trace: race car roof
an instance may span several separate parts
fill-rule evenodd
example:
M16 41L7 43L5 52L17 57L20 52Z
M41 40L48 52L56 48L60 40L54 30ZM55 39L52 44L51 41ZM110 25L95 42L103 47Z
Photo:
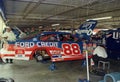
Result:
M40 35L49 34L69 34L71 33L63 32L44 32Z

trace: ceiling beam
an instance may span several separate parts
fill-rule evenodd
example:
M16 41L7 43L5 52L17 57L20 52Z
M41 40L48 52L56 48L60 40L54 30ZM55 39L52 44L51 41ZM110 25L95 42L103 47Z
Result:
M45 24L29 24L21 23L23 24L15 23L11 23L7 25L12 26L23 27L27 27L25 26L30 27L43 25Z
M120 11L120 7L119 9L117 9L106 11L102 11L97 13L97 12L93 14L90 14L77 17L76 17L72 19L84 18L97 15L103 14L103 16L106 12L107 13L113 12Z
M85 6L80 6L67 10L53 15L45 18L44 20L48 19L55 16L65 14L63 13L67 13L78 9L85 9L96 10L91 8L86 8L86 6L89 6L93 4L93 5L98 4L97 1L95 1L89 4L83 5Z
M35 9L42 3L42 1L43 1L45 0L41 0L41 1L37 2L29 11L24 14L23 19L24 19Z
M60 6L67 7L77 7L75 5L71 5L63 4L51 3L44 2L40 4L52 5Z
M71 5L65 4L55 3L45 2L41 2L41 4L52 5L60 6L71 7L77 7L75 5ZM23 0L8 0L11 1L24 2L37 3L38 3L39 0L37 1L33 0L29 1Z
M33 0L29 1L25 0L10 0L8 1L12 1L23 2L29 2L36 3L40 0Z
M18 18L20 19L11 18L8 20L17 22L21 21L25 22L26 21L37 22L35 21L46 22L66 22L64 21L68 22L72 20L43 20L31 19L22 19Z
M100 1L97 1L97 0L89 4L87 4L83 6L79 6L75 8L65 11L62 12L51 16L44 18L47 19L48 19L55 16L65 14L63 13L67 13L78 9L84 9L89 10L87 9L91 10L95 10L96 11L97 10L98 12L98 10L98 9L91 8L89 7L97 4L100 4ZM104 4L109 3L114 1L115 0L111 0L101 3ZM103 10L99 10L100 12L101 11ZM89 3L89 2L88 1L88 3Z
M31 6L32 2L29 2L23 11L23 16L24 14L30 6Z

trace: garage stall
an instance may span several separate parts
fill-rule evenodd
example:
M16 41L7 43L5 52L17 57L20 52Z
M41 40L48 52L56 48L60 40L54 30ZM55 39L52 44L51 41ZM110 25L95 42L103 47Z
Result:
M0 69L1 73L0 76L0 80L9 80L13 79L16 82L75 82L119 82L120 80L120 22L119 24L120 18L120 0L0 0L0 56L1 60Z

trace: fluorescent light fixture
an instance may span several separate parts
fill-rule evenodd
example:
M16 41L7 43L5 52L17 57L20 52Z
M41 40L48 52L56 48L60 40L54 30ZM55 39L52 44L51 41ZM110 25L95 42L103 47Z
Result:
M61 24L53 24L50 26L59 26Z
M110 19L113 17L111 16L107 17L103 17L99 18L87 19L87 21L92 20L99 20Z

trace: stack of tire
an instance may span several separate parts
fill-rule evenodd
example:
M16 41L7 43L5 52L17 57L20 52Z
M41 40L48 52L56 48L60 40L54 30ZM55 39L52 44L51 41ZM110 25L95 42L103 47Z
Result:
M11 78L7 78L9 79L5 78L0 78L0 82L16 82Z

